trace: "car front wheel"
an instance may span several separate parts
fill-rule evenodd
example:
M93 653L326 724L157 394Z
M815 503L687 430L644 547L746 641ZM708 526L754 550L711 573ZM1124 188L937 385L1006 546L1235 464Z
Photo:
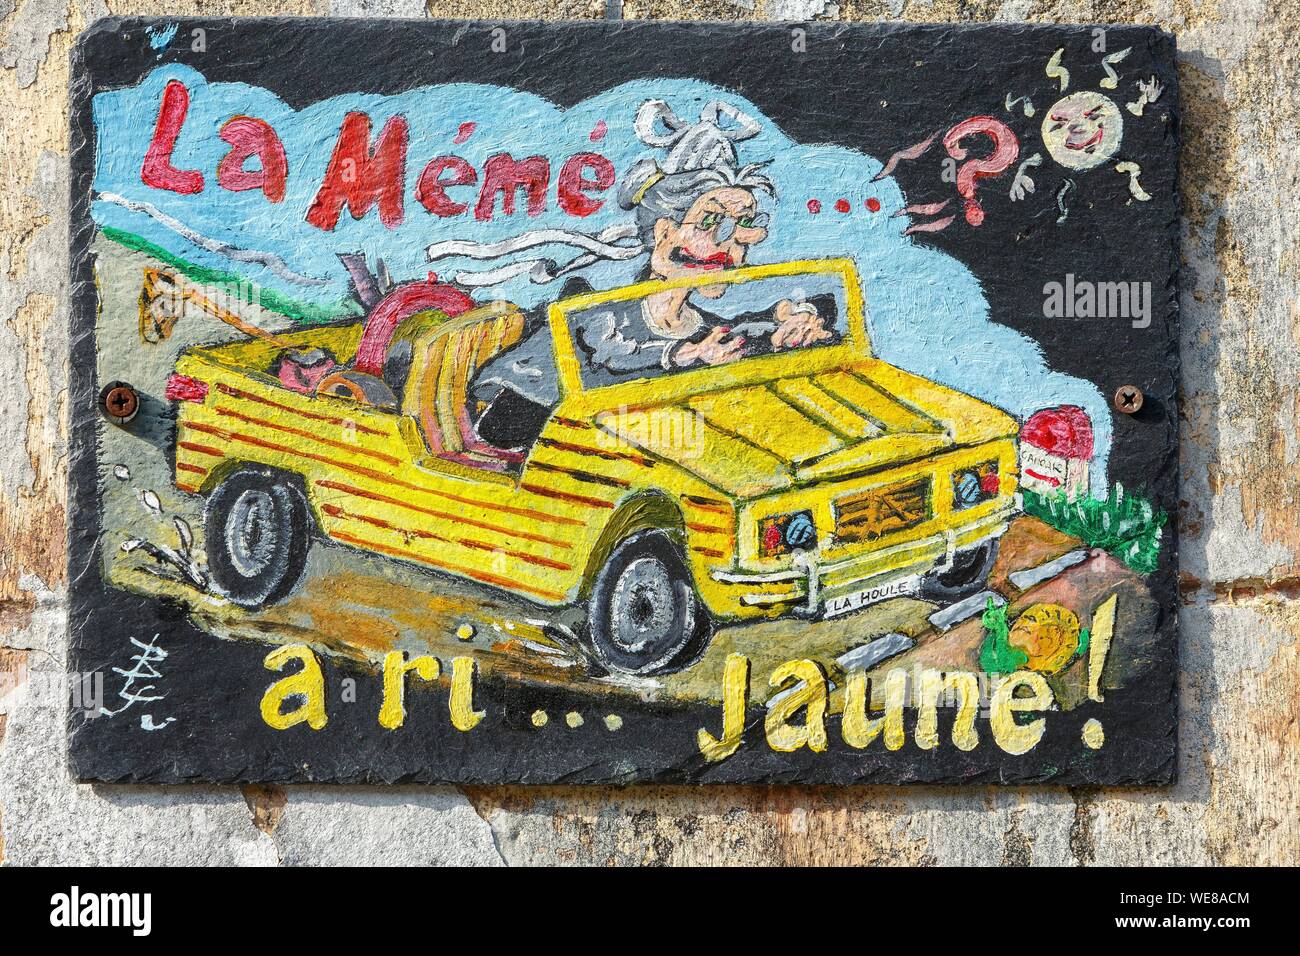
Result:
M598 659L612 670L633 674L663 673L681 669L702 649L711 633L711 623L693 588L691 576L679 548L664 531L652 530L635 533L616 546L595 581L589 604L588 629L592 647Z
M984 589L997 557L1001 538L994 538L979 545L956 552L951 565L945 570L931 572L922 579L919 596L923 599L945 604L954 603L978 593Z
M269 468L252 467L241 469L226 479L209 498L204 520L207 561L212 580L233 603L252 610L281 600L298 582L304 570L311 537L311 515L304 495L294 480Z

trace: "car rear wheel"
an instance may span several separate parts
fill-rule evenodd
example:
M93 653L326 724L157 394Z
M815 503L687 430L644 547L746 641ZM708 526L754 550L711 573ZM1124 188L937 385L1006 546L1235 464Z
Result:
M922 579L919 596L924 599L946 604L960 601L985 589L999 550L1000 538L995 538L974 547L958 551L954 554L951 566L945 570L931 572Z
M304 570L311 537L311 516L303 491L293 479L270 468L243 468L226 479L209 498L205 514L205 542L210 578L233 603L249 609L262 607L282 599L298 582Z
M596 657L609 669L632 674L662 673L681 669L701 651L711 635L711 622L694 589L691 577L680 550L664 531L650 530L632 535L616 546L596 579L590 599L587 631Z

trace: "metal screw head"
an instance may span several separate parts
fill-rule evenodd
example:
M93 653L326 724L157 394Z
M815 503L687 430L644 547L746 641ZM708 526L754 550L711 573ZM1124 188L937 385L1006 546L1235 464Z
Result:
M1141 389L1133 385L1123 385L1116 392L1114 398L1114 407L1123 414L1134 414L1142 408L1144 400L1144 395Z
M139 411L140 403L138 394L132 386L125 382L115 381L105 386L99 397L100 410L108 420L118 425L124 425L131 421Z

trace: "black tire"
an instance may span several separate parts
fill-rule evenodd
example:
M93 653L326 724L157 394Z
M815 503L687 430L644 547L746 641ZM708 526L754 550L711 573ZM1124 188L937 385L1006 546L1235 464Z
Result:
M597 576L589 600L587 635L597 659L611 670L640 675L664 673L682 669L702 651L712 633L712 623L693 586L691 575L679 548L664 531L650 530L635 533L618 544Z
M985 589L999 550L1000 538L995 538L977 546L956 552L953 559L953 566L946 571L929 573L922 579L919 589L919 595L922 599L944 604L951 604L976 594Z
M253 610L279 601L299 582L304 570L312 534L312 519L305 496L297 479L267 467L245 467L228 476L208 499L204 520L206 553L211 579L234 604Z

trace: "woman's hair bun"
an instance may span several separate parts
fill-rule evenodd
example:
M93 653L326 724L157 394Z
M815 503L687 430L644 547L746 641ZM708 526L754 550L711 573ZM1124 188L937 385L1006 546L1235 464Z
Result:
M639 204L647 189L657 180L663 177L663 172L655 160L647 158L638 161L629 169L620 186L618 194L618 201L621 208L630 210Z

